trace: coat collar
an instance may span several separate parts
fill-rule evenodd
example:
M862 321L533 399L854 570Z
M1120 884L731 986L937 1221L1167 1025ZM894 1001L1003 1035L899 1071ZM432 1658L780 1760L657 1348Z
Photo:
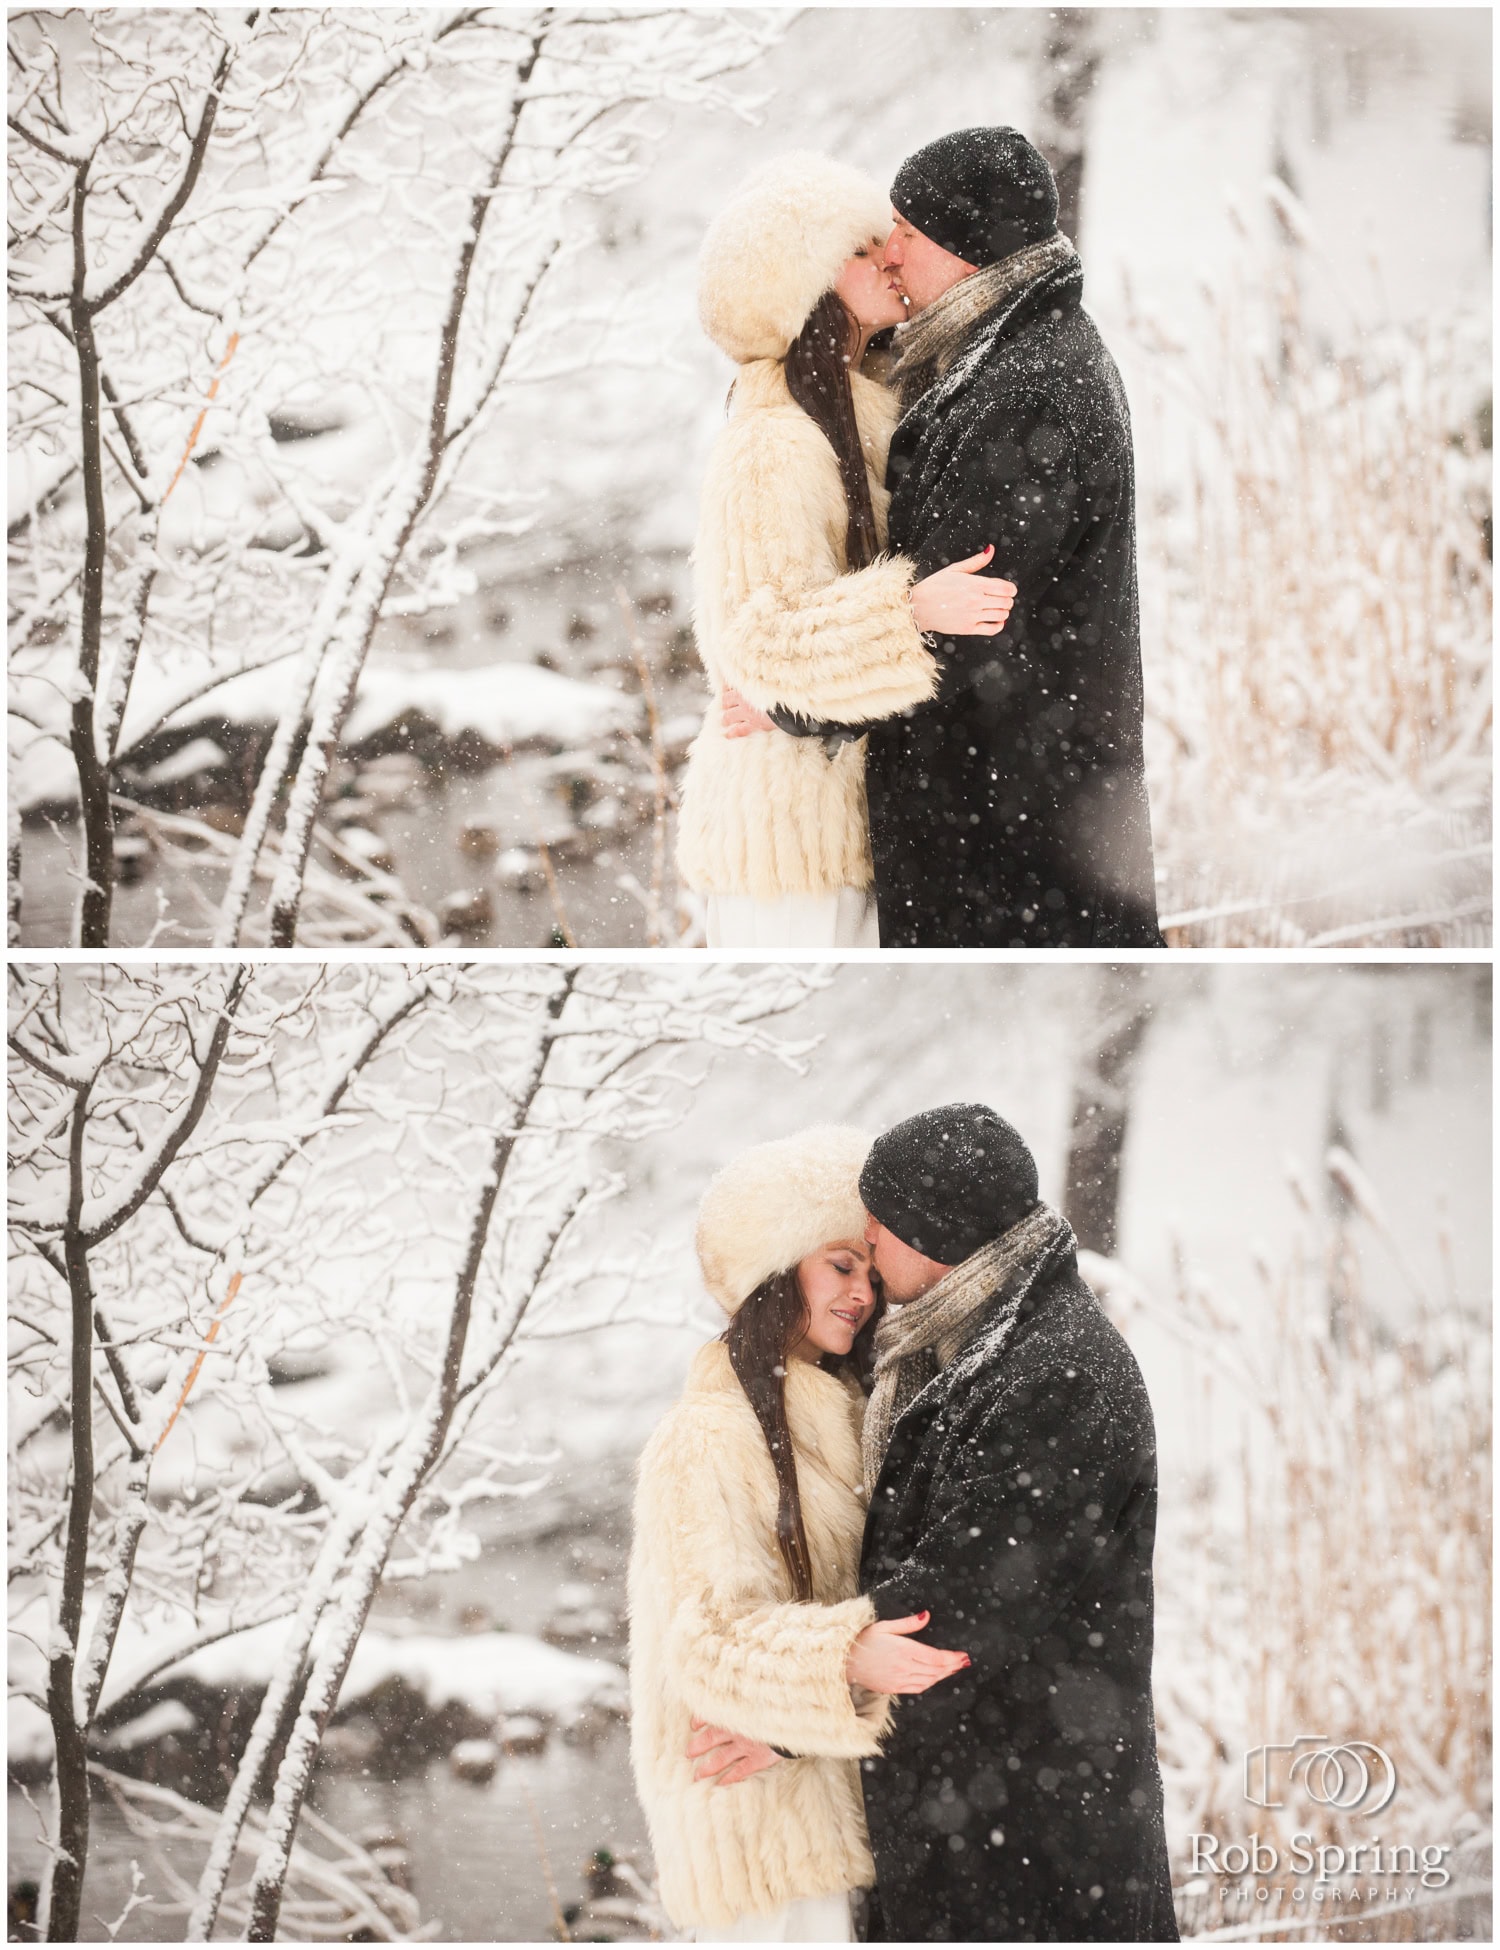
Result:
M1076 258L1042 275L1006 301L979 324L971 340L944 377L912 404L907 419L934 411L948 404L983 368L994 349L1047 311L1069 312L1080 308L1083 284L1083 269Z

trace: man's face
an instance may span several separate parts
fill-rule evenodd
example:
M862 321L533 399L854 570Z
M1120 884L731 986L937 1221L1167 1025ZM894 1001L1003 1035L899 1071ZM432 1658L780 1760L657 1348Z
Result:
M868 1216L865 1238L872 1251L874 1267L879 1276L888 1302L898 1304L919 1298L951 1270L949 1266L926 1257L902 1241L872 1216Z
M920 312L953 286L976 271L978 267L950 253L915 228L893 208L893 227L885 248L885 265L909 300L913 314Z

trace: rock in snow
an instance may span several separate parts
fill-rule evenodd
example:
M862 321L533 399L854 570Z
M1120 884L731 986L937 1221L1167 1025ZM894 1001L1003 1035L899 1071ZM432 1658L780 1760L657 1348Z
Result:
M566 1725L600 1712L624 1713L627 1685L622 1669L611 1662L578 1656L519 1633L493 1633L452 1637L427 1634L395 1636L367 1628L358 1642L338 1704L346 1710L394 1678L402 1681L433 1709L461 1703L486 1720L514 1714L537 1714ZM218 1689L258 1689L268 1683L286 1628L281 1620L200 1649L173 1671Z
M346 748L377 735L409 713L422 713L450 740L473 734L498 750L539 740L562 748L591 745L610 732L634 727L642 710L640 699L522 663L498 663L468 668L371 666L363 672L342 740ZM185 689L180 675L165 680L143 669L133 689L123 745L151 724L274 723L280 714L288 679L287 665L281 661L234 676L202 697L190 696L173 712L172 686L180 697ZM76 774L65 746L57 737L39 737L11 754L11 791L20 810L72 803L77 797ZM194 740L153 769L153 782L188 776L187 760L222 763L222 752L206 736Z
M419 711L432 720L449 740L472 731L497 748L543 738L563 746L586 745L610 730L630 728L640 713L639 700L526 664L507 663L469 668L367 668L345 728L344 744L354 745L395 723L407 711Z
M449 1757L450 1769L457 1778L481 1785L492 1779L498 1767L500 1750L494 1741L486 1739L470 1739L458 1742L451 1751Z
M229 762L227 754L217 742L199 735L149 768L142 776L152 786L162 786L188 779L200 773L220 768Z
M115 1751L130 1751L159 1741L171 1735L194 1732L198 1723L196 1717L180 1700L168 1699L159 1702L102 1738L102 1744Z
M507 1715L500 1728L503 1746L508 1753L519 1756L534 1755L543 1752L547 1744L548 1728L544 1721L531 1714Z

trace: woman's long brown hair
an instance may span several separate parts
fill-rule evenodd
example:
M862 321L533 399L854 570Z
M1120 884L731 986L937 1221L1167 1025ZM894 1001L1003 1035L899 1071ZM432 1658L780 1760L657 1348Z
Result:
M766 1438L778 1486L776 1539L797 1600L812 1601L812 1568L803 1519L794 1452L785 1403L786 1374L791 1352L806 1331L809 1317L796 1268L774 1274L754 1290L735 1314L724 1334L730 1362ZM857 1338L851 1354L822 1361L835 1372L852 1372L868 1392L872 1329L884 1306L878 1295L876 1309Z
M836 292L829 291L817 302L785 357L785 372L790 395L826 436L838 463L848 509L846 552L848 570L860 570L874 561L879 549L864 451L861 444L850 382L850 362L859 341L858 325Z

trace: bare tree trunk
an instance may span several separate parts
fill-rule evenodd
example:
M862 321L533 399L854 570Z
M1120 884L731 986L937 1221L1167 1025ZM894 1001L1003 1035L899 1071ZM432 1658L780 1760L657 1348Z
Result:
M1136 1059L1151 1016L1145 970L1138 963L1119 967L1100 967L1093 1018L1088 1028L1076 1078L1063 1210L1083 1247L1107 1256L1117 1248L1119 1183Z
M97 1711L133 1579L137 1549L149 1517L148 1493L152 1457L132 1442L126 1488L125 1517L114 1551L114 1560L105 1580L103 1597L79 1676L80 1691L79 1716L83 1727L91 1725Z
M236 947L253 885L255 870L279 792L304 729L322 659L355 581L357 550L351 544L331 564L320 601L290 679L278 723L262 765L223 898L213 944L217 947Z
M63 1252L70 1297L71 1329L71 1481L55 1637L49 1649L47 1707L55 1748L56 1848L50 1859L45 1911L49 1941L77 1941L81 1910L81 1893L88 1852L90 1811L85 1732L76 1708L74 1680L81 1626L94 1481L92 1405L92 1344L94 1305L82 1219L85 1192L84 1143L89 1084L75 1092L69 1150L69 1198Z
M56 1831L45 1906L48 1941L77 1941L89 1844L90 1808L85 1735L98 1703L133 1572L135 1552L144 1523L148 1457L135 1450L129 1490L131 1502L112 1577L85 1664L83 1697L78 1696L80 1640L94 1490L93 1361L96 1306L89 1263L89 1251L119 1228L146 1201L201 1118L251 972L247 964L234 972L203 1054L192 1094L159 1140L151 1164L120 1204L89 1225L84 1214L88 1183L85 1155L89 1100L95 1078L76 1084L69 1136L69 1192L62 1238L62 1256L70 1297L70 1395L71 1479L56 1626L48 1658L47 1709L55 1746ZM122 1390L129 1414L130 1393Z
M87 205L93 154L75 165L70 208L72 265L67 295L68 324L53 316L74 347L80 395L80 459L85 507L78 676L70 703L69 743L78 777L86 869L79 923L79 945L88 949L108 947L115 876L113 815L109 786L111 742L123 717L137 645L129 650L116 687L118 712L98 698L105 567L109 538L101 412L101 369L94 322L145 270L193 193L214 128L220 96L234 56L233 43L225 42L212 83L206 90L180 179L144 232L132 254L106 288L90 290L87 250ZM46 140L18 123L18 133L45 150ZM117 412L138 465L140 457L121 410ZM141 628L151 583L138 596ZM249 14L246 26L254 26L259 10ZM110 720L101 739L99 725Z
M159 532L159 509L154 502L148 511L138 542L148 560L138 569L126 623L110 670L105 695L99 700L96 712L96 744L102 763L112 768L116 757L124 715L146 629L151 596L158 572L150 558L155 554Z
M357 1510L340 1517L320 1551L281 1654L281 1665L264 1695L230 1789L200 1881L186 1931L187 1941L207 1941L212 1935L254 1792L304 1667L307 1652L331 1590L362 1533L364 1518ZM425 976L411 983L394 1007L379 1018L321 1101L321 1115L326 1118L336 1111L351 1085L397 1026L430 997L430 983ZM246 1199L247 1214L287 1167L296 1151L288 1148L264 1173Z
M1047 14L1042 51L1040 144L1056 176L1059 196L1058 229L1076 242L1079 233L1086 154L1087 107L1096 79L1100 57L1094 22L1088 9L1061 8Z
M8 946L18 949L21 945L22 896L22 824L18 806L12 793L7 808L7 867L9 878L7 905L7 930Z
M321 1742L364 1626L395 1537L421 1487L442 1458L446 1436L459 1396L459 1384L476 1286L495 1206L514 1150L542 1084L553 1043L550 1034L575 986L579 969L569 969L549 1002L532 1066L513 1109L496 1132L471 1218L465 1255L457 1279L442 1365L423 1419L415 1425L377 1498L379 1507L369 1521L345 1581L326 1646L314 1662L281 1766L251 1889L250 1942L274 1942L296 1828Z
M355 585L340 628L335 632L324 695L309 729L287 811L280 862L271 893L269 936L272 946L294 946L312 834L328 775L391 579L412 532L436 488L446 448L459 336L470 288L470 275L485 225L515 145L529 84L553 23L550 10L544 13L517 71L511 121L482 186L471 199L467 228L450 286L448 305L439 335L438 359L424 449L416 464L417 478L398 482L376 531L368 562Z
M210 1940L257 1785L304 1670L313 1635L336 1581L344 1571L351 1551L362 1533L362 1519L352 1511L336 1521L309 1576L287 1643L281 1648L279 1666L265 1692L212 1841L185 1934L187 1942Z
M96 742L94 712L100 660L104 575L108 536L101 421L100 374L92 311L86 296L85 226L88 164L78 169L73 192L74 266L70 318L79 378L81 450L86 526L82 580L78 680L70 706L70 745L79 781L80 817L85 843L85 878L80 912L79 945L88 949L108 946L115 874L113 822L107 761L101 761Z

